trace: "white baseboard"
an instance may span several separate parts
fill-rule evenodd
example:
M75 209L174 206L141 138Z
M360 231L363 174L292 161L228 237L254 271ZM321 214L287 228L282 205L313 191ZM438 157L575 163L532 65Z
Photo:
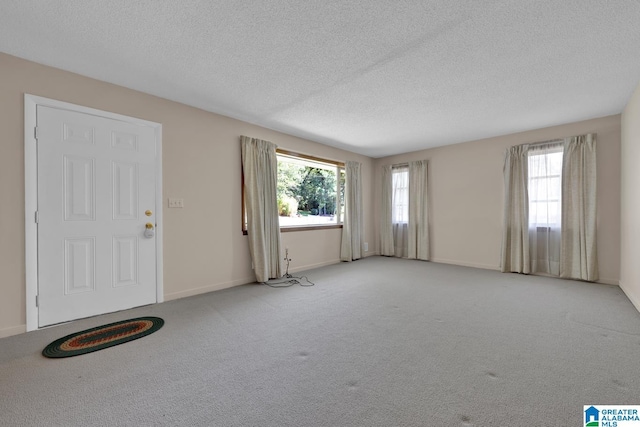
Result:
M329 265L337 264L341 262L338 258L334 260L328 261L320 263L305 265L305 266L290 268L290 273L294 273L300 271L308 270L323 267Z
M430 260L433 262L439 263L456 265L468 267L478 268L491 270L500 271L499 266L488 265L486 264L470 263L453 260L438 258L434 258ZM601 278L595 283L600 283L610 285L619 285L619 281L615 279L607 278ZM550 277L555 277L553 276L547 276ZM543 276L542 274L539 275Z
M251 283L255 283L255 277L249 277L251 278L239 279L222 283L214 284L192 289L166 294L165 295L164 302L197 295L233 287ZM334 264L340 263L339 259L292 268L288 272L293 273L300 271L308 270Z
M462 261L456 260L452 260L440 258L433 258L429 261L437 263L449 264L468 267L485 269L492 270L499 270L499 266L484 264L474 263L470 263Z
M255 277L250 277L252 278L239 279L227 282L219 283L205 286L182 291L166 294L164 296L164 302L168 301L192 296L215 291L246 284L255 282Z
M619 286L620 284L619 280L607 278L600 278L597 282L597 283L601 283L603 284Z
M343 262L339 259L332 260L320 263L306 265L306 266L291 268L289 272L295 272L313 269L340 263ZM380 256L379 252L375 252L371 251L372 252L367 252L363 255L362 259L375 256Z
M619 281L619 286L623 291L627 297L638 311L640 312L640 297L639 297L635 295L631 292L626 289L622 281Z
M0 338L3 338L24 333L26 332L26 324L22 325L5 328L0 329Z

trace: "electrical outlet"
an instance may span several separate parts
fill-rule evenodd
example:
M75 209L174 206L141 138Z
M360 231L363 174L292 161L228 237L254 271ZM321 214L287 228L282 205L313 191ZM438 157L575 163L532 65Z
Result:
M364 242L364 251L367 252L368 252L369 248L368 242Z
M184 206L184 201L183 199L173 198L169 198L168 203L168 207L171 208L183 208Z

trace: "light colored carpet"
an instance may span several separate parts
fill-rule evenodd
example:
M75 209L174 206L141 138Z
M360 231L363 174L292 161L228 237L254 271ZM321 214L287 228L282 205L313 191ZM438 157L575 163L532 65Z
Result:
M518 426L581 426L583 404L640 404L640 316L618 287L510 274L416 261L374 257L305 272L316 287L275 289L259 285L249 285L94 318L0 340L0 426ZM57 360L43 358L39 353L50 341L79 330L144 314L162 317L167 322L160 331L138 340L87 355Z

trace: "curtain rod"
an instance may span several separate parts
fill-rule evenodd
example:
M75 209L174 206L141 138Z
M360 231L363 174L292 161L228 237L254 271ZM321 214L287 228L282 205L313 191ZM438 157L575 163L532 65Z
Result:
M580 135L575 135L568 137L555 138L555 139L537 142L519 144L519 146L524 145L531 145L535 146L538 145L542 145L557 142L563 141L569 138L573 138L581 136L593 135L597 135L597 133L595 132L591 132L586 134Z
M392 168L395 167L408 167L410 164L410 162L403 162L401 163L397 163L391 164ZM428 161L428 159L423 159L426 160Z
M564 142L564 139L566 138L558 138L550 140L549 140L530 143L517 144L520 146L526 145L533 146L542 145L559 142Z

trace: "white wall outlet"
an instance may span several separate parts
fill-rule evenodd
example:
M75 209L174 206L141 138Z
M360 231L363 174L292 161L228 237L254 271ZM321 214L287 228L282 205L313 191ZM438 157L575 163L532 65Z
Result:
M368 252L369 248L368 242L364 242L364 251L367 252Z
M183 199L175 198L169 198L168 201L168 207L171 208L183 208L184 206L184 201Z

